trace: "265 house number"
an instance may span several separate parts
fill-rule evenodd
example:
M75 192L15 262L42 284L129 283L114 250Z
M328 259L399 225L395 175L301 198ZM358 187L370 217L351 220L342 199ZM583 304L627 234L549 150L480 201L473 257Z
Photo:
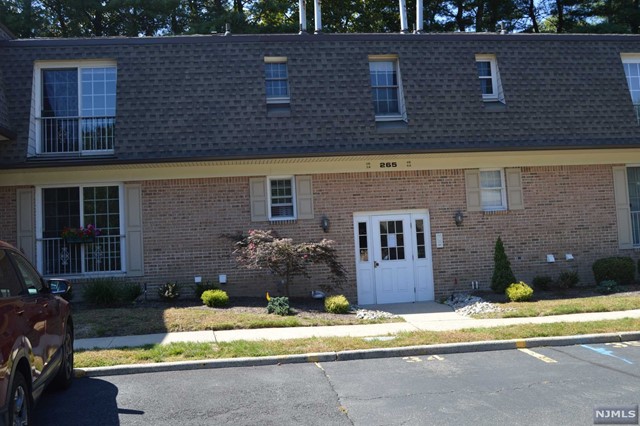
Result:
M380 168L396 168L397 166L397 162L380 162L379 164Z

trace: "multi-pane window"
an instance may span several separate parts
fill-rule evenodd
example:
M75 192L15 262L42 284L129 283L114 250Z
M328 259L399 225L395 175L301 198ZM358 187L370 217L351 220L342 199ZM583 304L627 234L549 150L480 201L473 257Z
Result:
M627 173L628 191L631 217L633 246L640 246L640 167L627 167Z
M487 211L500 210L506 210L506 194L503 170L499 169L500 170L480 170L480 196L482 209Z
M623 59L623 64L629 90L632 102L633 103L638 121L640 124L640 57L636 58L629 58Z
M404 230L403 229L403 223L400 219L399 221L380 221L380 243L382 260L405 260Z
M40 143L37 152L44 153L81 153L86 154L112 152L114 148L116 104L116 66L98 66L94 67L54 68L40 67L41 92L40 97L40 114L38 121Z
M476 66L481 88L483 100L490 101L498 100L498 82L496 58L488 55L478 55L476 58Z
M44 265L43 274L48 275L77 274L97 272L113 272L122 270L122 247L120 186L95 186L52 188L43 188L42 193L42 241ZM79 241L64 236L71 230L73 234L91 227L97 228L99 232L91 232L90 237Z
M416 235L417 257L419 259L426 259L426 246L425 235L424 222L421 218L415 221L416 231Z
M358 222L358 235L359 253L360 261L365 262L369 261L368 252L368 245L367 226L367 222Z
M289 103L290 101L287 64L286 62L266 62L265 67L266 97L268 103Z
M402 117L403 113L402 96L400 88L400 80L397 60L372 60L369 62L370 74L370 79L372 91L373 102L376 119L396 119Z
M270 219L274 220L285 219L295 219L295 210L294 189L293 178L276 178L269 180L270 196L269 200L270 208Z

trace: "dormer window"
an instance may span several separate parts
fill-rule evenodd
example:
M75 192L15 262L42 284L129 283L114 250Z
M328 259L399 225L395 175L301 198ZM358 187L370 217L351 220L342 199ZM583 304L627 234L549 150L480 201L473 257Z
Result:
M399 66L399 62L396 56L377 56L369 56L370 80L376 121L389 121L406 120L406 110L405 110Z
M288 78L287 59L286 57L265 57L265 72L266 94L267 103L276 104L282 104L289 103L290 101Z
M483 102L505 102L498 70L497 61L495 55L476 55L476 65L478 77L480 81L480 85Z
M51 63L44 62L36 64L34 90L38 90L34 98L36 115L34 124L38 140L35 147L36 154L73 154L77 155L98 154L112 154L114 150L116 103L116 67L114 63L106 62L84 62L80 63L64 62Z
M637 120L640 124L640 54L623 54L622 57L623 65L626 77L631 100L635 111Z

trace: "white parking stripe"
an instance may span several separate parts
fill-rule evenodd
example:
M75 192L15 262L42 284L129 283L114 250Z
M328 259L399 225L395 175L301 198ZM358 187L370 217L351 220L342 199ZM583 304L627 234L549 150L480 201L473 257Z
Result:
M544 362L549 363L557 363L557 361L553 359L541 354L525 348L518 349L518 351L520 351L536 358Z

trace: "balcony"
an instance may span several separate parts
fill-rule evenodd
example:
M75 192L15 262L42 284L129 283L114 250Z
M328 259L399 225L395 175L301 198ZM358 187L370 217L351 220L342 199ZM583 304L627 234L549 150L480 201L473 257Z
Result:
M93 242L85 243L70 243L61 238L45 238L38 240L42 250L43 266L43 274L47 276L66 275L79 275L93 273L120 272L122 268L121 252L124 242L124 235L112 235L108 236L97 236Z
M106 117L68 117L38 118L41 139L39 154L78 154L83 155L112 154L114 150L115 132L115 116Z

